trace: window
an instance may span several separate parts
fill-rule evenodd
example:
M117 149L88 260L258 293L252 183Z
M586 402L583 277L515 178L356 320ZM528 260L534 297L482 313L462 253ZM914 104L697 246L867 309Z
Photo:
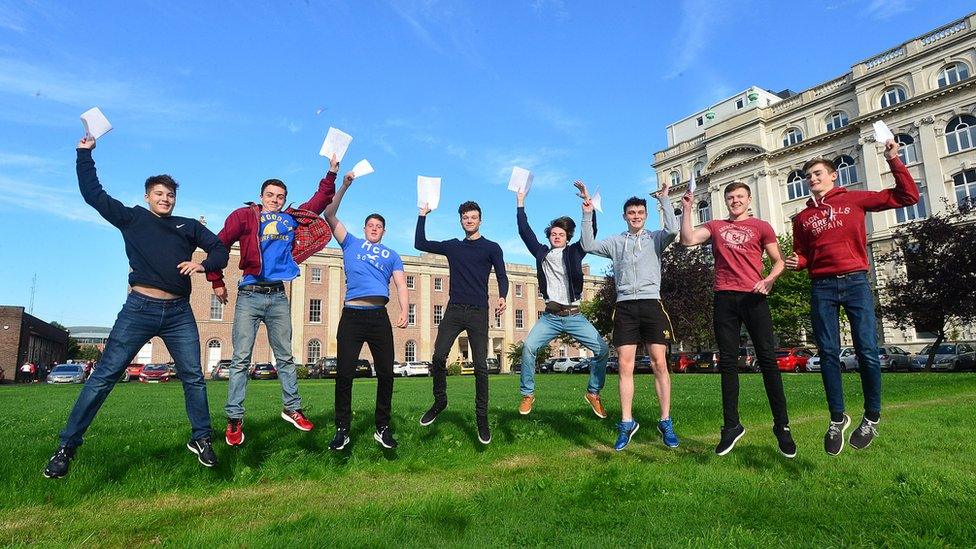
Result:
M311 299L309 306L309 323L321 323L321 299Z
M849 121L847 114L842 111L836 111L827 118L826 127L827 131L831 132L844 127L848 125Z
M910 221L927 217L926 204L926 189L920 187L919 192L920 195L919 200L916 204L896 209L895 211L896 215L897 223L901 224Z
M897 134L894 139L900 144L899 152L899 156L905 165L913 164L918 162L918 153L916 144L914 138L907 134Z
M567 355L567 349L566 345L562 345L559 349L559 357L564 359Z
M210 315L210 320L214 320L218 321L222 320L224 304L216 297L218 296L211 294Z
M702 175L705 166L703 162L696 162L693 168L696 178L700 178Z
M408 289L415 289L415 277L412 275L407 275L406 278L406 284Z
M745 99L741 98L735 102L735 106L736 110L742 109L744 106Z
M312 364L316 362L320 358L321 354L321 345L320 341L316 339L311 339L307 345L306 360L306 364Z
M519 309L515 311L515 329L523 329L524 327L523 310Z
M518 297L522 297L523 292L522 288L522 284L515 284L515 296Z
M221 342L217 339L213 339L209 341L207 345L208 349L220 349L221 347Z
M408 304L408 310L407 321L409 326L415 325L416 321L416 304Z
M802 141L803 137L801 130L798 128L790 128L784 133L783 140L783 146L788 147L799 143Z
M540 287L537 286L537 297L540 299L544 299L544 296Z
M969 115L961 115L950 120L945 129L945 135L948 153L952 154L956 152L973 148L976 144L976 117Z
M541 318L544 313L544 311L542 310L537 310L537 320Z
M704 122L704 118L700 116L698 116L696 122L697 122L697 126L703 126Z
M976 169L968 169L953 176L957 204L962 207L968 204L973 205L976 201Z
M703 200L698 203L697 207L698 223L700 224L705 223L711 220L710 204L708 200Z
M670 182L671 186L677 186L680 182L680 173L677 171L674 171L670 172Z
M433 326L439 326L440 323L443 317L443 305L434 305L433 310Z
M321 283L322 279L322 269L319 267L312 267L310 270L311 283Z
M941 88L954 84L969 77L968 68L965 64L958 62L947 65L942 70L939 75L938 82L938 87Z
M845 186L852 185L858 181L857 174L856 164L853 158L846 155L842 155L834 160L834 162L838 175L837 181L840 185Z
M789 200L793 200L802 197L810 195L809 185L804 173L800 170L795 170L790 173L787 179L787 184Z
M434 278L434 290L437 291L443 291L443 279L439 277L435 277L437 278Z
M405 345L405 350L404 357L406 362L411 362L416 361L416 344L413 340L408 340Z
M494 316L495 320L495 326L498 330L502 328L502 316L500 315L496 315Z
M904 88L900 86L893 86L884 90L880 102L882 108L888 108L904 101L907 99L907 94Z

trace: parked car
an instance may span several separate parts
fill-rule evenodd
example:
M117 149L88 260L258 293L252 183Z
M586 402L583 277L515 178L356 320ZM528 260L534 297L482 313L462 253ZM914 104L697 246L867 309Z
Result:
M491 357L486 359L488 374L501 374L501 369L500 364L498 359L494 357Z
M128 381L133 379L138 380L144 365L139 363L130 363L126 368L123 377L122 381Z
M813 356L809 357L806 366L806 372L817 372L821 371L820 364L820 359L819 355L816 351Z
M354 377L375 377L375 373L372 366L368 360L364 359L358 359L356 363L356 367Z
M687 373L689 368L694 362L693 356L696 354L691 352L682 351L671 354L671 371L677 373Z
M966 370L976 370L976 346L969 343L943 343L937 348L932 368L934 370L959 371ZM928 359L928 355L931 349L931 345L926 345L914 359L917 369L923 369Z
M138 378L139 382L146 383L153 383L168 382L170 378L168 364L160 363L158 364L148 364L143 367Z
M473 362L469 361L463 361L460 363L461 367L461 375L474 375L474 367Z
M787 348L785 349L780 349L776 351L777 365L780 371L793 372L802 372L806 370L806 365L809 359L814 353L808 349L802 348Z
M336 376L337 368L337 357L322 357L316 361L314 365L310 369L310 377L317 378L333 378Z
M709 373L718 372L718 351L703 351L692 355L692 362L686 369L686 373Z
M430 368L426 363L418 361L412 361L407 363L397 364L394 365L394 374L405 377L408 376L426 376L430 375Z
M843 372L854 371L859 371L859 362L857 358L855 349L852 347L846 347L841 349L840 355L841 367Z
M278 379L278 373L274 365L270 363L259 363L254 366L250 373L251 379Z
M47 378L46 383L50 384L73 383L77 384L84 383L85 379L84 369L83 365L75 364L59 364L50 371Z
M572 367L572 373L590 373L591 366L594 359L586 357L575 363Z
M619 362L618 357L612 356L608 358L606 366L606 373L619 373Z
M229 368L231 364L232 360L220 360L214 367L211 373L211 380L229 380Z
M740 347L738 357L737 368L739 372L759 372L759 366L756 358L755 349L752 347Z
M635 359L634 372L635 374L640 373L652 373L653 369L651 365L650 357L647 355Z
M574 365L580 361L581 357L562 357L555 361L552 366L552 371L555 373L572 373Z
M166 364L169 374L170 379L172 380L176 379L177 380L179 379L179 375L174 362L170 362Z
M913 355L907 351L897 346L882 346L878 347L880 366L882 370L889 370L896 371L900 370L909 371L913 369Z

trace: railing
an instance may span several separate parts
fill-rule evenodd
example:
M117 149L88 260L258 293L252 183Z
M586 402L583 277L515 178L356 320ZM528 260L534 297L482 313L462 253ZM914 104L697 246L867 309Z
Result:
M849 75L845 73L845 75L832 81L828 82L817 87L812 90L814 97L820 97L846 85L849 80Z
M779 113L790 109L796 106L801 102L802 98L802 93L795 96L780 102L772 105L771 109L773 113Z
M934 31L920 39L920 43L924 47L960 32L967 30L968 26L966 19L962 19Z
M904 46L898 46L898 47L883 53L865 62L865 68L870 69L888 62L906 54Z

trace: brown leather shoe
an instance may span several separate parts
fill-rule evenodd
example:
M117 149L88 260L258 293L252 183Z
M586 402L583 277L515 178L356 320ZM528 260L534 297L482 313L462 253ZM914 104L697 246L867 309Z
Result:
M528 415L532 410L535 398L532 394L523 396L519 406L519 413L522 415Z
M607 415L601 400L599 394L595 394L588 391L585 394L585 399L590 405L593 411L598 417L602 419L607 417Z

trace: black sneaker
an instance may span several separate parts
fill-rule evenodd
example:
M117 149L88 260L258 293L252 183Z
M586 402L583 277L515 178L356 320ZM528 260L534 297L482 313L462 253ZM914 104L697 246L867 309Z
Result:
M342 450L350 443L349 432L348 428L337 428L336 432L333 439L328 446L330 450L337 451Z
M439 404L435 402L429 409L425 412L420 420L420 425L424 426L428 426L433 423L441 412L446 408L446 404Z
M745 429L741 424L737 424L735 427L729 428L722 427L720 441L715 450L715 453L720 456L726 455L731 452L735 445L742 437L745 433Z
M476 421L477 424L478 436L480 442L485 445L489 444L491 441L491 435L487 417L483 417L479 416Z
M777 438L779 450L784 457L793 458L796 456L796 445L792 437L789 426L773 426L773 432L776 438Z
M824 437L824 449L828 455L835 456L839 454L843 449L846 430L850 425L851 421L850 417L844 414L842 421L838 422L831 421Z
M59 446L56 451L50 459L43 473L46 478L63 478L68 472L70 460L75 456L75 449L67 446Z
M871 421L866 418L863 418L859 426L851 435L849 441L852 447L859 450L868 447L877 435L876 425L879 423Z
M204 437L187 442L187 448L192 452L197 455L199 462L206 467L214 467L217 463L217 459L212 447L212 442L210 437Z
M387 449L393 449L397 447L398 443L394 438L391 429L387 426L383 426L375 431L373 437L381 446Z

